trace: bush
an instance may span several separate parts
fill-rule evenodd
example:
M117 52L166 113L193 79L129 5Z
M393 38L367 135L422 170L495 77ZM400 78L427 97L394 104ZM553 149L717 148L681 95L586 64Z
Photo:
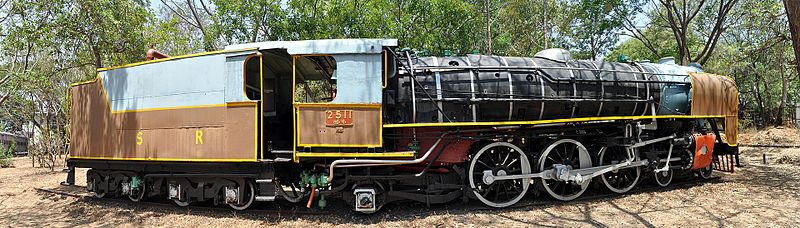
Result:
M14 148L16 147L8 147L8 148L4 150L0 149L0 168L6 168L13 167L13 161L12 159L14 155Z

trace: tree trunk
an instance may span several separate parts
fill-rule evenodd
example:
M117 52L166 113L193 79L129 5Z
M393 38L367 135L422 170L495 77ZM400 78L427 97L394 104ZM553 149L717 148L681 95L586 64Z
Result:
M547 23L547 1L549 0L543 0L543 17L542 15L543 20L543 24L544 40L544 49L548 49L548 47L549 33L548 35L549 29Z
M490 8L490 1L488 0L486 0L485 7L486 5L486 9L487 31L487 43L488 49L487 53L488 55L492 55L492 40L491 27Z
M753 85L753 89L755 94L756 100L758 107L758 113L757 117L759 118L754 118L754 123L757 128L761 128L763 126L757 122L760 118L762 120L766 119L766 111L764 105L764 99L762 95L760 87L760 83L762 80L759 74L757 74L757 73L752 75L756 77L755 78ZM752 70L753 69L755 69L754 63L751 63Z
M782 81L782 95L779 107L777 113L775 121L775 126L781 126L785 123L783 121L784 117L784 113L787 101L788 91L788 77L785 72L783 65L785 61L784 56L782 51L779 51L779 70Z
M786 9L786 16L789 20L789 31L792 35L792 46L794 49L794 53L795 69L799 74L800 72L800 54L800 1L794 0L783 0L783 4Z
M800 63L800 1L794 0L784 0L784 3L786 11L789 24L792 41L792 45L794 50L795 56L795 62ZM795 63L796 69L800 74L800 64L796 64Z

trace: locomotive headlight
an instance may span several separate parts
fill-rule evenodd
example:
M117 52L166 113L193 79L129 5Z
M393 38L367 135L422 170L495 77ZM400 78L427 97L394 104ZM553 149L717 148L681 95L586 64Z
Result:
M707 154L707 150L708 150L706 145L703 145L700 149L701 155L705 155Z

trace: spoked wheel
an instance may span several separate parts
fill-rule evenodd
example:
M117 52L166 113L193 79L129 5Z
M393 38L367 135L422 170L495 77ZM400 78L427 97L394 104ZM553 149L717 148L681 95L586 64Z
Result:
M641 173L641 168L638 166L634 167L624 168L613 171L601 175L601 179L606 187L613 192L618 193L624 193L634 188L640 177ZM624 147L612 147L600 151L599 157L599 164L600 166L621 164L628 159L627 152Z
M135 202L139 202L140 201L144 198L146 190L146 185L144 179L141 179L140 183L140 187L135 189L131 188L131 194L127 196L131 201Z
M544 171L552 168L557 164L567 165L573 169L589 168L593 165L589 154L586 148L578 141L571 139L562 139L553 143L545 149L539 159L539 171ZM543 179L543 186L547 193L556 199L564 201L570 201L580 196L589 186L590 180L585 180L580 186L576 183L552 179Z
M489 206L498 208L507 207L516 203L523 198L529 187L529 179L496 180L490 183L483 179L484 171L490 170L494 176L503 176L510 175L529 174L531 170L530 164L528 158L519 147L507 142L495 142L485 146L475 154L471 158L468 176L469 182L474 194L480 201Z
M654 178L656 183L660 186L664 187L668 186L671 182L673 177L673 169L669 169L668 171L656 172Z
M244 210L250 207L254 201L255 199L255 190L254 186L251 182L247 181L244 188L242 188L242 193L239 194L244 194L242 198L245 201L238 204L229 203L228 205L232 208L236 210Z
M301 201L305 196L298 184L296 182L292 182L288 183L279 182L278 185L278 192L282 197L288 201L293 203L297 203Z
M713 169L712 165L708 165L707 167L703 168L702 168L697 171L699 176L703 179L709 179L712 177Z

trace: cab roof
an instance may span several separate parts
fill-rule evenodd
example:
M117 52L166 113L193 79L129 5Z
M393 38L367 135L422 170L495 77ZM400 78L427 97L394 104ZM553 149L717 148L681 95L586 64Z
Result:
M380 53L383 47L393 47L398 45L398 39L326 39L322 40L281 41L271 41L230 45L226 46L224 50L261 49L259 50L274 49L286 49L289 55L318 54L361 54Z

